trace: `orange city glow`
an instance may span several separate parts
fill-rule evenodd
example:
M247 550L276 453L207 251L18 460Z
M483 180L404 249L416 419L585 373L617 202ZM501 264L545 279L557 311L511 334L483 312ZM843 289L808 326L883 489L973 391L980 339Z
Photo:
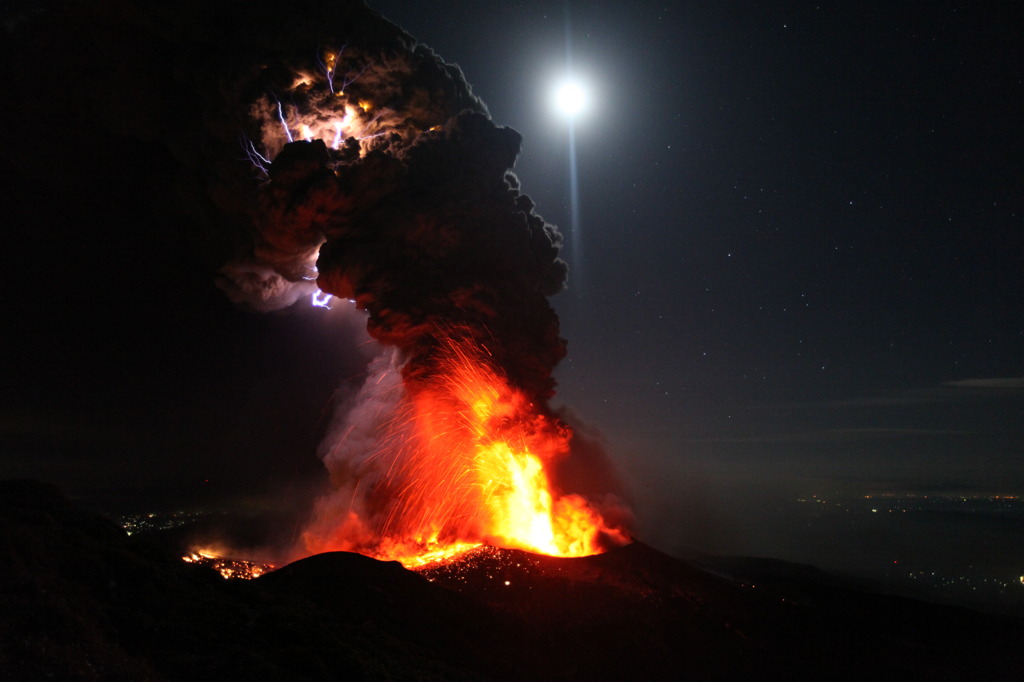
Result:
M371 523L352 510L347 517L331 522L329 531L305 534L306 548L314 552L337 550L357 551L384 560L398 560L409 568L444 560L484 543L562 557L591 555L629 541L622 530L607 525L599 512L582 496L557 492L550 479L551 466L569 453L569 427L542 413L522 392L515 389L493 369L485 353L467 350L450 341L445 345L439 371L408 392L404 412L389 424L384 446L376 454L388 475L376 484L374 499L388 501Z

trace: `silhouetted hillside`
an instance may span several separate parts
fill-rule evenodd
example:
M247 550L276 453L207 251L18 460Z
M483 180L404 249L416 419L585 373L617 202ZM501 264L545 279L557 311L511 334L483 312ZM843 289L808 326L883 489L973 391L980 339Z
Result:
M57 679L133 680L260 679L709 679L1018 679L1024 667L1024 626L1021 622L793 578L765 587L736 582L707 573L638 542L600 556L561 560L512 550L481 548L457 562L414 574L398 565L343 552L311 556L253 581L225 581L210 569L168 559L165 551L128 537L112 522L75 508L53 488L33 482L0 482L0 678L14 680Z

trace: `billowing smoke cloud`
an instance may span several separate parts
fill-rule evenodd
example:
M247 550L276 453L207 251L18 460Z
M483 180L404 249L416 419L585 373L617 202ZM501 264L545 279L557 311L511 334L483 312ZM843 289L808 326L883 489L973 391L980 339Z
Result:
M566 352L557 317L546 298L564 288L568 268L558 255L562 241L557 229L539 217L511 171L522 144L518 132L495 124L458 69L380 18L362 12L360 22L345 22L332 43L307 52L307 59L278 59L286 74L274 73L248 109L259 135L246 142L250 159L264 174L254 205L255 241L248 255L223 269L223 287L233 299L259 309L273 309L310 292L313 279L322 291L353 302L368 314L367 331L390 351L376 361L358 393L341 403L321 453L336 492L322 499L307 538L311 549L367 547L413 505L394 500L416 486L434 486L441 497L446 475L427 460L438 458L431 445L409 445L425 438L414 422L424 409L416 394L449 407L451 389L439 389L438 375L453 372L452 353L469 363L484 362L508 388L496 391L486 419L525 423L529 439L546 438L553 462L570 456L569 430L546 406L554 390L553 369ZM617 506L614 476L584 476L590 502L573 495L555 501L567 509ZM486 535L469 520L460 497L434 529L458 538ZM607 457L594 455L593 441L577 446L590 465L609 469ZM552 472L560 494L571 492L571 464ZM460 431L471 437L475 429L458 419L442 427L444 437ZM476 466L472 455L451 455L457 466ZM626 515L616 512L613 533L619 540ZM455 415L472 408L450 407Z
M537 396L551 395L551 369L565 353L556 318L545 298L563 288L566 265L558 256L561 235L539 217L510 172L522 142L517 132L494 124L456 66L446 64L427 48L365 8L353 9L330 42L307 46L304 59L278 54L269 59L259 82L246 88L255 93L248 112L257 125L249 156L268 173L251 213L259 232L251 254L225 268L223 285L233 299L266 310L310 292L308 282L315 278L321 290L353 300L370 314L369 328L374 337L406 352L405 375L428 372L439 329L444 337L455 331L486 347L514 384Z
M511 172L522 143L518 133L494 123L460 71L358 1L300 2L284 7L237 2L160 4L142 9L122 0L91 4L73 1L26 25L21 43L32 44L30 29L61 49L37 49L9 66L12 73L62 73L61 88L46 88L45 106L30 97L18 96L16 120L38 120L33 130L59 131L49 149L67 145L68 130L86 130L75 144L115 142L148 160L143 204L167 220L158 228L140 219L139 234L179 229L200 256L220 268L218 283L232 302L263 312L299 304L321 291L352 302L366 317L367 331L386 350L365 372L350 372L321 453L336 492L320 502L320 537L352 517L374 534L397 513L387 498L423 480L415 465L397 475L396 453L422 458L424 448L407 444L425 435L401 420L426 413L431 400L456 416L466 412L441 381L453 371L453 355L495 384L486 409L470 405L497 435L481 438L468 423L439 420L433 426L493 444L512 433L511 425L552 463L572 459L571 431L547 406L554 389L553 369L566 352L548 297L564 288L568 270L559 256L561 235L538 215ZM30 136L15 136L13 152L38 164L25 172L52 173ZM572 465L550 470L565 505L587 506L573 497ZM590 501L612 499L593 490L596 477L578 491ZM36 90L35 76L20 78L20 95ZM147 254L133 251L127 259L144 269ZM467 503L463 501L450 510L454 520ZM68 127L63 111L77 115Z
M544 297L562 288L567 268L557 255L561 241L557 231L533 212L533 205L509 171L519 150L520 137L510 129L497 127L482 112L456 109L471 99L455 96L440 111L451 115L420 131L407 121L422 120L391 101L384 104L369 139L332 150L321 139L287 144L269 168L269 181L260 196L257 217L261 234L255 255L287 279L298 282L310 275L314 259L320 289L353 300L370 314L369 329L374 338L407 352L406 375L429 372L438 339L456 332L488 350L516 386L541 397L551 394L551 370L564 353L555 316ZM413 81L401 89L413 91L413 102L422 98Z
M75 233L104 255L103 268L125 267L156 280L152 259L169 231L185 240L233 302L261 312L282 309L323 293L339 298L332 319L356 310L384 351L368 368L354 369L374 344L356 348L350 333L338 343L354 350L321 453L336 492L322 500L311 534L322 539L340 533L349 547L389 526L406 510L394 497L427 488L451 502L440 525L453 535L498 538L503 534L466 519L473 495L493 501L507 488L459 439L511 461L524 451L543 459L555 506L586 515L612 499L606 477L577 475L607 465L589 446L547 407L554 388L552 371L566 351L548 298L566 286L559 231L540 218L511 171L522 144L518 132L495 124L460 72L357 0L291 3L287 7L238 2L181 2L141 7L123 0L95 3L70 0L18 20L18 49L10 52L5 74L18 75L9 108L14 131L5 150L31 175L78 187L80 166L51 163L57 152L84 160L101 150L106 163L82 186L92 200L99 185L137 244L158 245L106 253L106 240ZM447 495L446 481L468 467L483 478L456 495ZM425 468L456 451L452 470ZM59 87L45 85L39 74L60 74ZM516 460L516 475L529 475L531 463ZM121 193L121 177L130 179L131 192Z
M267 264L252 260L239 259L224 266L221 271L222 276L216 282L233 303L245 306L260 312L268 312L282 309L295 304L299 299L311 297L317 293L318 288L315 282L308 280L290 281Z

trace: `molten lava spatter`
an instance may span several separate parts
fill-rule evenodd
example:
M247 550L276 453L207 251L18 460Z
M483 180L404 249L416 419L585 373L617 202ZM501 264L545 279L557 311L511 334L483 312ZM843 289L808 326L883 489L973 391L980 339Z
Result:
M629 541L624 532L607 525L599 512L578 495L560 493L550 481L550 466L569 453L569 427L542 413L540 408L501 376L482 351L465 349L450 339L441 346L436 373L409 392L400 418L385 425L392 432L383 440L391 446L376 453L388 475L375 484L374 499L384 500L387 508L379 512L375 527L367 528L367 519L343 518L324 535L306 534L307 546L310 551L353 550L412 566L443 560L483 543L563 557L592 555Z

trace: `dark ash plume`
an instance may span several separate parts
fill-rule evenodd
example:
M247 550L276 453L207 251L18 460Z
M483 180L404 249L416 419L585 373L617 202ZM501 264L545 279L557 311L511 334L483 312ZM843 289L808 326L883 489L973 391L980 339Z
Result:
M518 132L495 124L458 69L382 20L371 30L344 25L345 32L304 61L277 60L291 72L272 78L283 90L259 93L249 108L259 132L251 147L268 161L252 214L256 232L251 261L300 288L315 276L318 287L365 310L370 336L395 351L377 361L361 389L338 412L320 452L336 492L319 501L310 547L372 548L375 534L391 524L397 508L393 492L423 484L396 472L416 469L388 465L413 432L398 424L411 409L408 396L433 389L453 346L473 349L552 423L553 433L564 430L546 403L554 392L553 369L566 352L557 317L546 299L564 288L568 267L559 257L562 235L537 214L511 171L523 142ZM572 492L572 471L600 467L604 473L586 477L584 494L621 529L629 524L609 462L590 441L581 442L556 458L582 457L577 466L562 460L554 479L561 492ZM425 456L413 447L408 458Z
M286 7L188 2L139 9L122 0L96 4L72 0L66 16L52 10L44 24L62 51L33 50L40 69L69 75L61 89L50 89L39 128L61 130L63 101L83 103L73 124L93 131L83 139L120 140L153 158L152 196L159 201L181 200L174 227L188 234L197 252L221 269L219 283L232 301L263 312L289 306L321 290L352 301L365 313L368 332L390 350L371 368L347 374L354 399L340 406L330 437L349 438L347 444L327 443L320 449L338 491L362 481L358 495L367 495L376 460L364 455L381 450L378 430L358 423L364 399L381 409L408 410L415 394L435 382L446 347L470 347L540 415L556 421L546 402L554 392L553 369L566 352L556 315L546 299L564 288L568 268L559 257L561 235L541 218L511 172L522 144L518 132L496 125L459 70L357 0L294 3ZM19 117L31 115L31 98L18 97ZM19 80L19 94L31 94L36 86L28 77ZM42 158L18 140L19 157ZM41 21L28 27L43 32Z
M287 277L302 278L306 254L319 248L318 283L323 290L354 301L369 313L368 331L382 343L399 347L407 354L406 377L429 373L437 340L454 332L488 351L514 384L533 396L548 397L552 392L551 370L564 354L564 344L558 335L557 318L545 298L562 287L567 267L557 256L561 236L533 212L533 203L518 191L518 182L507 172L518 152L520 137L512 130L497 127L480 113L463 113L448 119L440 130L421 132L405 147L396 139L350 162L337 160L322 141L287 145L270 170L270 182L260 198L261 244L256 253Z
M260 75L230 89L239 95L250 92L251 148L266 160L267 181L259 187L250 215L258 234L249 254L225 269L223 286L235 300L262 310L298 297L283 282L295 282L296 290L306 294L313 277L323 291L352 300L369 314L368 329L377 340L402 349L405 377L429 376L438 338L454 334L486 350L514 385L541 399L553 393L552 369L566 352L555 315L545 298L563 288L568 268L558 256L561 238L556 228L542 221L510 172L522 144L518 132L494 124L456 65L446 64L428 48L359 3L349 3L343 11L335 9L334 34L322 20L301 50L271 51L266 45ZM292 31L275 44L291 49Z

